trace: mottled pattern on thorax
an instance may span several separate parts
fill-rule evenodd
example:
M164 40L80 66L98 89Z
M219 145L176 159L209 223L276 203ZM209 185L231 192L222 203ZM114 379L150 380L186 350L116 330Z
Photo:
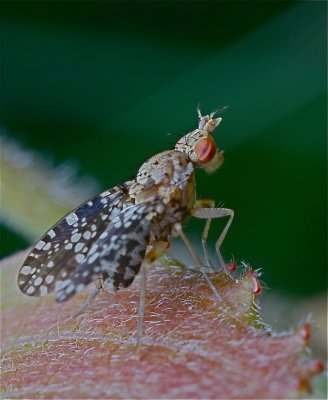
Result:
M142 165L137 174L135 183L131 187L128 194L135 199L136 204L155 199L160 201L156 217L154 221L158 226L158 232L165 236L169 227L175 222L181 222L188 214L188 210L194 206L195 198L194 169L193 165L182 152L171 150L160 153L151 158Z

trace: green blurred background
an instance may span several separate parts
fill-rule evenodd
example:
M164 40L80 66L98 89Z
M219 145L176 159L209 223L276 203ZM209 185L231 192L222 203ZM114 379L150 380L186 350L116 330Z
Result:
M207 177L201 170L197 172L199 197L211 197L236 211L235 220L224 244L224 254L228 259L232 253L237 261L244 260L264 271L264 279L268 286L283 292L305 296L324 291L326 287L326 106L326 2L30 2L1 2L2 48L2 89L1 125L6 128L8 137L51 158L56 166L68 159L77 161L80 176L90 175L96 178L101 190L133 177L142 161L158 152L172 147L176 134L196 128L196 107L199 102L204 113L227 105L231 107L222 115L223 121L215 136L218 146L225 150L225 164L216 174ZM18 249L23 249L36 238L26 239L3 224L1 228L1 255L5 256ZM201 232L202 223L189 221L187 232ZM31 197L19 194L22 204L30 203ZM49 226L37 227L39 236Z

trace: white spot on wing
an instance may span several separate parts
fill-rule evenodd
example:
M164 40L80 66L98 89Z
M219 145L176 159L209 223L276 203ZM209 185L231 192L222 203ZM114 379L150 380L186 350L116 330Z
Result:
M65 290L66 293L68 294L74 291L75 287L74 284L70 284Z
M88 240L88 238L89 240L91 236L91 232L87 230L87 231L84 232L83 237Z
M26 293L29 294L33 294L35 291L36 290L35 287L31 286L27 289Z
M84 246L84 245L85 244L80 242L76 244L74 248L74 251L78 253L79 252L81 251Z
M110 194L110 190L109 192L108 190L100 194L101 197L105 197L109 195Z
M34 282L35 287L36 286L40 286L42 282L42 278L41 277L37 277Z
M88 263L92 263L99 257L99 253L97 252L95 252L95 253L91 255L92 256L88 258Z
M29 275L31 272L32 268L29 266L23 266L21 270L20 271L21 274L25 275Z
M48 234L50 238L54 238L56 235L54 231L55 230L50 230L48 233Z
M103 239L107 237L108 236L108 232L104 231L106 232L104 232L100 235L99 239Z
M44 241L40 240L36 245L35 248L39 250L40 250L44 247L46 243Z
M85 257L85 255L81 254L77 254L75 257L75 258L78 263L82 263Z
M136 274L134 270L128 267L125 268L124 279L126 280L131 278L135 276L135 274Z
M43 296L47 294L48 292L48 288L46 286L42 285L42 287L41 285L39 289L40 291L40 296Z
M55 283L55 289L56 291L60 289L62 285L62 282L64 281L57 280Z
M49 241L43 248L44 251L46 251L50 249L51 248L51 244Z
M49 284L54 280L54 275L47 275L45 279L45 281L48 285Z
M80 234L82 233L75 233L75 234L71 236L71 242L75 243L79 241L82 235Z
M98 249L98 245L94 244L92 245L94 246L92 246L88 255L88 256L92 254Z
M66 221L68 225L72 225L78 221L78 217L77 216L74 212L70 214L66 217Z

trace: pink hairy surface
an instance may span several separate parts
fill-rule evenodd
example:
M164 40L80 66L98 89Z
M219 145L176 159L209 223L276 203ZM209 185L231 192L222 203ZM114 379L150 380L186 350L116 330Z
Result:
M26 253L22 252L2 262L2 362L3 366L2 387L4 398L85 399L89 398L152 399L170 398L175 399L258 399L299 397L309 388L312 377L323 370L322 362L303 357L310 335L310 328L307 323L293 333L274 335L260 317L257 303L261 285L254 270L246 269L242 278L234 282L219 272L210 275L223 296L225 304L218 302L202 276L197 272L164 260L151 268L148 273L144 331L140 354L136 354L136 332L138 317L139 291L138 278L129 289L122 290L111 296L102 291L92 305L76 318L69 318L90 293L94 287L62 304L55 303L53 295L41 298L30 298L20 293L16 286L17 271Z

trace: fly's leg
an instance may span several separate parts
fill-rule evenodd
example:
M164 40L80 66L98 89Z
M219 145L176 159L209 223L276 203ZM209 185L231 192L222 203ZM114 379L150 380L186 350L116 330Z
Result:
M140 290L139 304L138 313L137 336L137 342L136 353L140 354L141 347L141 343L143 332L144 319L146 300L146 291L147 271L147 267L163 254L167 248L167 242L161 241L155 241L150 244L147 250L145 259L142 263L141 267Z
M207 243L207 238L211 223L211 218L208 218L207 220L203 231L201 240L202 242L203 251L205 259L207 266L213 269L211 260L209 255ZM214 208L215 206L215 201L211 199L201 199L196 201L196 209L205 208L206 207Z
M65 319L62 323L63 324L75 318L80 314L92 303L99 293L101 289L101 285L100 287L96 287L96 288L90 295L74 313ZM53 328L57 326L58 328L58 323L51 325L46 331L46 332L50 332Z
M189 240L182 230L182 228L181 224L177 223L174 225L174 229L178 236L180 236L190 253L194 260L198 268L202 273L205 279L213 292L217 299L221 301L222 300L222 296L221 295L208 275L201 260L192 246Z
M224 208L196 208L191 211L191 215L197 218L203 219L207 219L202 239L206 242L210 224L209 221L214 218L218 218L229 217L228 221L225 226L217 241L215 245L216 253L219 260L220 265L224 272L232 279L234 279L230 272L230 270L225 262L221 253L220 248L233 220L234 215L234 211L230 209Z
M144 317L145 309L146 291L147 269L147 265L144 263L142 263L141 268L141 272L139 302L138 314L137 335L137 339L136 354L140 354L141 345L141 341L143 333L143 329Z
M99 293L102 288L101 285L100 287L96 287L96 288L90 295L75 312L76 313L72 314L70 318L74 318L76 317L84 311L95 299Z

